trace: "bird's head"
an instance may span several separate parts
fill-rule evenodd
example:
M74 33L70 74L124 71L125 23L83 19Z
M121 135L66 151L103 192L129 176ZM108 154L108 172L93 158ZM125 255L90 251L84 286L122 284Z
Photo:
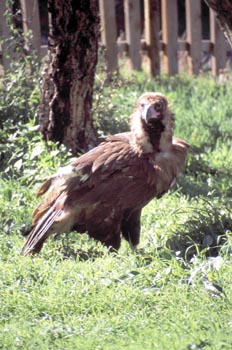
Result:
M167 99L164 95L158 92L146 92L139 97L136 104L136 111L132 114L131 119L131 129L135 137L135 143L139 145L143 152L147 153L149 152L153 152L153 150L164 150L169 148L171 144L173 131L174 117L173 113L170 111Z
M165 118L168 106L168 102L165 96L160 93L156 93L148 92L140 96L137 102L137 108L140 112L143 121L147 124L152 125L157 123L157 121L161 122Z

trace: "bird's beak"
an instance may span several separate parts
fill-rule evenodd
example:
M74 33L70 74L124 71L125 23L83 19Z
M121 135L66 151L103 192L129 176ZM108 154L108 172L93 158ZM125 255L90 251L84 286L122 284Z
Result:
M142 112L142 118L147 122L151 121L152 120L156 120L154 119L158 120L162 118L160 117L162 117L160 112L158 112L155 110L153 105L149 105L149 104L145 106L143 111Z

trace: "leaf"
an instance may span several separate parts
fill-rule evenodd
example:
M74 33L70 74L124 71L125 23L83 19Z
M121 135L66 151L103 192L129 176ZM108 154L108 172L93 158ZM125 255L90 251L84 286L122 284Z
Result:
M19 160L15 162L14 167L19 170L21 169L23 163L22 159L19 159Z
M38 156L42 153L43 153L43 150L40 144L36 146L33 150L30 157L31 160Z

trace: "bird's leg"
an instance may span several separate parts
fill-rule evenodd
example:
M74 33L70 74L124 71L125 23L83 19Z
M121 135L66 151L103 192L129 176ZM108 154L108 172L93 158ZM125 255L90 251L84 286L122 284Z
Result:
M140 221L141 213L141 208L134 210L129 210L129 209L124 212L123 218L121 222L121 229L123 237L130 243L132 247L134 247L138 245L140 240L140 231L141 225Z
M115 235L115 232L112 236L111 234L106 237L102 243L107 246L110 250L111 251L118 251L119 247L120 249L121 242L120 231L118 231Z

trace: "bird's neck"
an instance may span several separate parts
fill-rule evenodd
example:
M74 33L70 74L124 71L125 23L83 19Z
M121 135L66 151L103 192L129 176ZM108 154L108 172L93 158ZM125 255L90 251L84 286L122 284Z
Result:
M133 134L133 145L139 153L150 153L166 151L171 148L172 142L172 136L173 128L172 123L168 122L164 123L158 120L157 120L150 124L146 124L141 118L136 118L135 114L131 121L131 130Z
M165 128L163 124L158 120L153 121L153 122L148 125L142 120L142 127L149 141L153 148L153 151L157 151L156 152L160 151L160 145L162 134Z

